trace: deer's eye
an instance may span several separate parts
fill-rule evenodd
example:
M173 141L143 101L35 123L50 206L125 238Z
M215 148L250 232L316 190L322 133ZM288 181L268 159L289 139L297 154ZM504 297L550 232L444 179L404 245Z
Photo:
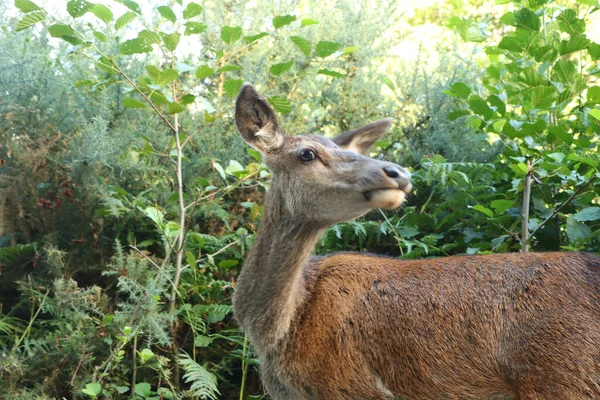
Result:
M318 158L316 154L313 150L309 149L302 149L299 154L299 156L302 161L307 162L313 161Z

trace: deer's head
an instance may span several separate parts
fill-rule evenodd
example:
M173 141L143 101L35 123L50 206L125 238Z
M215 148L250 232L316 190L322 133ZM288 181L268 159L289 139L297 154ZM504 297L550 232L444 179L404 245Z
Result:
M242 89L237 99L235 117L237 128L247 143L261 152L272 173L271 190L279 193L291 217L304 221L327 225L355 218L373 208L396 208L403 202L407 193L411 190L410 173L397 164L373 159L367 156L369 148L389 129L391 119L385 119L342 134L332 139L316 135L302 135L290 136L283 133L279 127L273 110L266 100L250 85L246 84Z

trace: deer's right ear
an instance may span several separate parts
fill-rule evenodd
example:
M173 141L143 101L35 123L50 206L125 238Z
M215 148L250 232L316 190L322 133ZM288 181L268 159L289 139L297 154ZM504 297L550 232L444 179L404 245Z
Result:
M253 147L264 153L268 153L280 147L283 143L284 139L284 135L280 130L278 126L274 111L268 102L262 97L258 93L251 84L245 84L242 88L237 98L235 114L235 120L237 128L244 140Z

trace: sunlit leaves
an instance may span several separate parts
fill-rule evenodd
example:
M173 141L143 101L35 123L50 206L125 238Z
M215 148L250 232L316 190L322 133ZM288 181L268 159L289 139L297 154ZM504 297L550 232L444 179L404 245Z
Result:
M179 43L181 35L177 32L172 33L168 34L161 32L160 35L167 50L172 51L174 51L177 47Z
M192 2L188 3L188 4L183 12L183 16L185 19L189 19L194 17L200 14L203 10L202 6L196 3Z
M172 114L171 115L179 113L185 110L185 106L179 103L175 102L169 102L167 106L167 110L168 114Z
M198 67L195 74L197 79L201 80L206 78L212 75L214 72L213 68L211 68L205 65Z
M115 30L118 30L124 27L135 19L137 14L134 12L129 11L122 15L116 20L115 25Z
M514 19L512 25L529 30L536 32L540 30L541 24L540 18L532 11L526 8L522 8L514 13Z
M575 11L571 9L566 9L561 12L561 14L557 17L557 21L561 30L571 35L575 34L580 34L584 33L585 29L585 22L581 19L577 18L577 15Z
M465 83L461 82L455 82L457 83L453 83L450 89L443 91L447 94L457 98L466 99L468 98L471 92L471 90Z
M289 61L289 62L275 64L270 67L270 71L272 75L278 76L287 71L293 66L294 62L295 61Z
M91 7L90 11L100 19L107 24L111 22L113 19L113 14L111 10L107 7L105 5L99 4L95 4Z
M342 46L342 44L341 43L326 41L322 41L318 42L315 48L316 52L318 56L324 58L334 53L339 50Z
M184 34L184 35L188 35L199 34L205 31L207 27L206 23L190 21L192 22L189 22L185 23L186 28Z
M227 79L224 83L223 87L225 91L225 92L229 97L234 98L237 96L243 84L243 80L237 79Z
M587 92L586 101L591 104L600 104L600 86L593 86L588 88Z
M448 19L447 26L451 29L455 31L460 35L463 40L473 42L481 42L487 39L487 34L480 25L476 22L472 20L456 16L452 16L452 17Z
M559 54L564 55L572 53L578 51L583 50L587 48L590 42L585 35L573 35L567 40L562 40L559 44Z
M128 40L121 44L119 50L121 54L126 55L145 53L150 52L152 49L151 45L143 38L139 37L134 39Z
M274 28L276 28L277 29L289 24L296 20L297 17L292 15L284 15L282 16L278 16L274 17L272 21Z
M28 14L20 21L16 24L16 30L19 31L26 29L36 24L45 20L46 16L44 12L40 11L36 11Z
M129 108L133 108L142 109L146 108L146 104L136 99L130 98L123 98L122 103L124 107Z
M311 43L307 39L297 36L290 36L289 38L297 47L301 52L308 56L311 52Z
M490 119L493 115L493 110L489 106L485 100L479 96L475 95L470 97L468 102L469 106L473 112L484 117L486 119Z
M70 15L74 18L80 17L84 15L91 10L94 5L84 0L72 0L67 3L67 10Z
M171 8L167 6L159 6L157 9L161 16L167 20L173 23L175 23L177 19L175 14Z
M58 38L66 36L74 36L75 34L72 28L67 25L63 24L54 24L48 28L48 31L52 37L58 37Z
M329 69L322 69L318 70L317 74L331 76L331 77L340 78L344 78L347 76L342 73Z
M286 98L281 96L276 95L274 96L270 96L267 98L270 104L272 105L274 109L284 114L290 113L293 109L292 105L290 103Z
M242 28L240 27L236 27L224 26L221 31L221 39L227 44L232 44L239 40L241 38L242 32Z
M149 30L141 30L143 31L139 32L138 37L139 38L145 41L150 44L161 44L162 40L161 36L157 33Z
M41 10L40 7L31 1L27 0L15 0L15 5L21 12L26 13L34 11Z
M301 27L309 26L312 25L319 24L319 22L313 19L310 18L306 18L301 20Z
M255 35L249 36L244 36L244 40L247 44L252 43L264 37L269 35L269 34L265 32L261 32L261 33Z

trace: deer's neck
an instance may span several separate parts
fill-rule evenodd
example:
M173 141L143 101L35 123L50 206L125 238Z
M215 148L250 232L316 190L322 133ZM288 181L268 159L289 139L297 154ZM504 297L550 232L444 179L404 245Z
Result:
M284 202L283 197L273 186L266 198L263 217L257 236L237 282L234 301L234 311L237 319L246 332L257 351L266 350L279 344L288 334L291 322L305 298L306 286L303 272L308 263L308 259L323 228L317 224L294 220Z

